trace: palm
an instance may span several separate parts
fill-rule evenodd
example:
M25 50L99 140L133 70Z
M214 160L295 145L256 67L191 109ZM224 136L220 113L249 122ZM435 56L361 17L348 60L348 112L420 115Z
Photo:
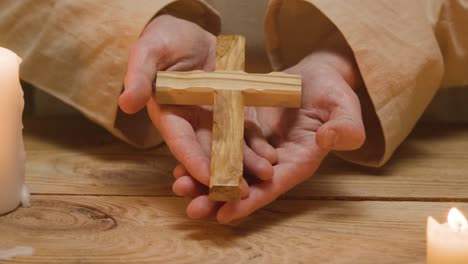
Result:
M266 108L257 109L259 119L258 122L264 127L268 127L266 132L271 144L276 148L278 156L278 163L275 167L275 171L282 167L288 166L289 173L288 177L292 177L296 178L293 182L294 185L312 175L313 172L328 151L320 148L316 142L316 133L323 122L314 112L314 110L298 109Z
M266 205L298 184L312 176L330 149L354 149L362 145L364 138L364 131L360 114L359 102L355 94L346 82L334 71L324 72L318 71L308 63L304 65L299 64L287 71L291 73L301 74L303 78L302 108L298 109L270 108L256 108L256 115L257 121L263 133L277 152L278 161L274 166L274 175L270 181L257 181L249 187L250 194L247 198L235 203L228 203L219 209L217 217L220 222L226 222L243 217Z
M316 113L315 109L310 110L304 109L262 108L257 108L257 120L269 141L277 151L278 161L273 167L274 171L273 178L269 181L257 181L250 185L250 196L246 199L238 203L230 203L221 208L218 214L218 218L221 222L228 221L234 216L245 215L271 202L279 196L310 177L318 167L328 151L319 147L316 142L316 135L319 128L323 122Z

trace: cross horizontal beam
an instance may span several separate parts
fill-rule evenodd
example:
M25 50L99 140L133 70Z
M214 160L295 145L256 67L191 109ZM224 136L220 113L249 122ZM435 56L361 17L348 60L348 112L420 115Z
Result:
M187 72L158 72L157 77L155 98L159 104L191 105L213 105L213 117L212 144L209 198L214 201L236 201L240 199L243 174L244 118L244 106L279 107L300 107L301 99L301 80L300 76L276 72L267 74L250 74L243 72L245 64L245 38L241 36L218 36L216 52L216 72L195 71Z
M300 106L301 90L301 80L300 76L287 74L279 72L274 72L267 74L252 74L239 71L227 71L205 72L201 71L181 72L161 72L157 73L156 96L158 103L163 104L188 105L213 105L214 90L223 90L242 91L243 98L245 106L281 107L292 107L296 108Z

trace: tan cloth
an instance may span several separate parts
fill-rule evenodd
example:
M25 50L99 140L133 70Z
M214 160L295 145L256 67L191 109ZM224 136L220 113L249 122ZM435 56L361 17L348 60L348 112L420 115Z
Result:
M381 166L389 159L397 147L408 135L439 87L468 85L468 5L467 0L391 0L350 0L346 1L332 0L275 0L270 3L266 24L268 43L271 59L278 70L292 65L305 55L313 51L315 46L327 35L337 30L342 33L353 51L367 89L360 94L365 122L367 138L365 145L359 150L339 154L346 159L358 163L371 166Z
M0 45L16 52L24 60L21 69L21 78L72 106L97 123L118 137L138 147L153 146L162 142L161 138L144 111L132 116L126 115L118 109L118 98L122 90L129 48L136 41L146 24L164 7L166 12L193 21L213 33L219 33L220 27L219 16L202 1L184 0L180 1L168 0L104 0L100 1L88 0L20 0L5 0L0 2Z
M270 57L275 69L283 69L294 64L314 49L325 36L339 30L352 48L367 88L360 93L368 139L361 150L339 154L350 161L371 166L379 166L385 163L400 143L405 139L439 87L458 86L468 83L468 33L466 27L468 23L468 13L466 1L448 0L396 0L391 2L384 0L345 1L331 0L272 0L268 6L265 26ZM97 1L51 0L12 1L0 1L0 45L14 50L24 58L22 78L73 106L117 136L137 146L151 146L159 143L161 139L143 111L138 116L128 116L118 111L117 98L121 91L126 65L128 49L146 24L159 10L173 1L167 0L150 0L137 2L129 0ZM200 1L187 0L174 2L165 11L195 22L214 33L219 30L219 19L209 7ZM248 6L251 0L218 0L227 6L234 5ZM266 5L266 1L256 2L255 6Z

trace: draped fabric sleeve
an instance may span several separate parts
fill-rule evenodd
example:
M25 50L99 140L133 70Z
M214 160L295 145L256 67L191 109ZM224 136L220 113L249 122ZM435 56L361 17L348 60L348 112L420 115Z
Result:
M336 153L347 160L359 164L376 167L384 165L400 144L409 134L437 91L441 86L460 85L468 85L468 32L466 26L468 22L468 8L466 1L448 0L417 1L397 0L393 1L379 0L351 0L347 1L331 0L274 0L269 3L265 26L269 56L272 63L276 70L281 70L291 66L320 46L320 41L337 32L341 33L352 51L366 87L359 91L366 131L367 139L363 147L355 151Z
M185 0L141 0L137 1L129 0L96 1L90 0L21 0L5 0L0 2L0 45L14 51L23 58L21 78L78 110L90 119L102 126L118 137L133 145L140 147L153 146L162 142L160 135L151 123L145 111L132 115L126 115L118 109L118 98L122 91L129 49L139 36L148 22L160 13L170 14L193 22L214 34L218 34L220 30L220 19L217 13L203 1Z

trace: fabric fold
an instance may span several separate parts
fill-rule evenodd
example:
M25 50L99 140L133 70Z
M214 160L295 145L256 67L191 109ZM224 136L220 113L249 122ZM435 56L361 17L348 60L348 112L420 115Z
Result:
M306 1L294 0L275 0L270 2L265 27L271 61L276 69L280 70L291 66L298 62L301 58L314 51L322 39L338 30L344 36L354 55L365 84L365 89L358 92L361 102L366 130L367 140L363 147L355 151L337 152L338 155L349 161L368 166L379 167L386 163L399 145L409 134L440 86L444 71L444 62L434 31L427 18L423 2L402 0L389 2L381 0L351 1L310 0Z
M220 29L220 19L217 13L203 1L183 0L142 0L137 2L130 0L96 1L86 0L79 1L68 0L26 0L22 1L0 1L0 31L2 35L0 45L15 51L23 58L21 77L26 81L73 107L98 124L102 126L121 139L137 147L150 147L161 143L162 139L148 117L145 110L135 115L127 115L120 111L118 105L118 98L122 91L127 62L129 48L136 41L148 22L160 13L172 14L196 23L213 34L218 34Z

